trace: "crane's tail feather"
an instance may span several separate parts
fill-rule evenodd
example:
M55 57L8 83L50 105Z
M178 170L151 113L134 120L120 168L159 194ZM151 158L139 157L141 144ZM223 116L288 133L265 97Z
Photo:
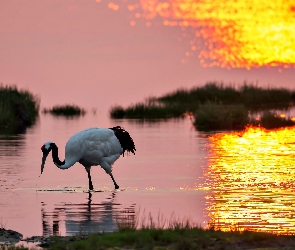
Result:
M129 133L121 127L119 126L117 126L109 129L113 130L121 145L123 149L123 157L125 151L130 152L132 152L135 156L135 152L136 150L134 142Z

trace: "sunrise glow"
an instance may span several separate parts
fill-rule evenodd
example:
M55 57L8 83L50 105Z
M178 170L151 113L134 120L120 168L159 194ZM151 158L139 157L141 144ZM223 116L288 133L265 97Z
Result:
M266 66L276 66L289 67L295 65L295 4L293 0L279 0L275 1L261 0L253 0L249 1L239 0L231 0L227 1L213 0L194 1L190 0L142 0L127 5L127 8L134 13L134 18L138 18L138 10L142 11L141 17L154 24L159 24L159 19L162 25L174 27L177 26L182 28L184 38L190 40L191 47L185 56L197 56L201 64L205 67L209 67L216 66L226 68L248 68Z
M295 201L295 127L288 128L271 131L255 127L257 128L249 128L243 132L239 132L216 134L210 137L210 146L209 167L205 170L207 179L207 183L202 186L205 190L210 190L209 195L206 197L208 202L208 213L211 221L221 230L228 231L235 227L241 230L247 229L257 231L272 232L280 234L295 234L295 211L294 207Z
M158 1L142 0L141 5L145 13L145 17L149 19L158 16L162 17L165 25L188 27L196 27L195 36L204 40L206 47L200 51L199 56L203 66L240 67L244 67L248 68L252 67L290 65L295 63L295 20L295 5L294 1L275 1L259 0L245 1L241 0L221 1L198 1L184 0Z

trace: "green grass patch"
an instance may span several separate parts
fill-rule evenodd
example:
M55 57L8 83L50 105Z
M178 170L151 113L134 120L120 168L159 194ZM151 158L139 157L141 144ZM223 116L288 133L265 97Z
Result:
M57 105L53 107L50 109L43 109L43 113L49 113L53 115L60 116L67 116L65 117L74 116L78 116L83 115L87 112L85 110L75 105L71 105L68 104L64 105Z
M17 129L21 129L31 125L34 123L38 115L39 109L39 103L40 103L39 99L27 90L18 90L16 86L0 86L0 128L6 130L4 129L12 130Z

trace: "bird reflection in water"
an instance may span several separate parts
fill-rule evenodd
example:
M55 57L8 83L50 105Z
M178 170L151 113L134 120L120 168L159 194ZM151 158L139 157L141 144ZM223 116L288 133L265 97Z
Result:
M135 219L135 203L126 208L121 204L116 202L116 192L113 192L106 200L99 203L93 203L92 196L92 192L88 192L87 203L62 203L54 205L55 207L52 212L46 211L46 204L42 203L41 213L42 215L42 222L43 236L60 235L74 235L80 233L110 232L117 231L118 229L118 221L124 221L124 223L132 224ZM65 232L61 232L63 223L65 226Z

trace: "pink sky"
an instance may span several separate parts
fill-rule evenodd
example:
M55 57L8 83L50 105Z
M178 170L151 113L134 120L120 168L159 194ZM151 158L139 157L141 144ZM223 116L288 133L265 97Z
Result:
M198 85L202 85L209 81L219 81L240 84L244 81L257 83L261 86L268 86L286 87L294 89L295 68L283 69L278 73L278 68L230 69L223 69L218 67L204 68L200 65L198 57L190 57L185 64L181 62L190 46L188 39L184 38L180 27L169 27L153 23L150 27L146 27L144 20L139 20L135 26L130 26L130 21L134 20L127 8L120 8L117 12L107 7L109 1L97 2L93 0L64 0L60 1L44 0L16 0L12 1L0 0L0 81L4 84L14 84L21 88L27 89L40 97L42 107L50 107L56 104L74 103L87 109L95 107L100 111L107 111L113 104L121 104L125 106L141 101L150 96L158 96L175 90L179 88L188 88ZM116 3L123 5L123 1L117 0Z

